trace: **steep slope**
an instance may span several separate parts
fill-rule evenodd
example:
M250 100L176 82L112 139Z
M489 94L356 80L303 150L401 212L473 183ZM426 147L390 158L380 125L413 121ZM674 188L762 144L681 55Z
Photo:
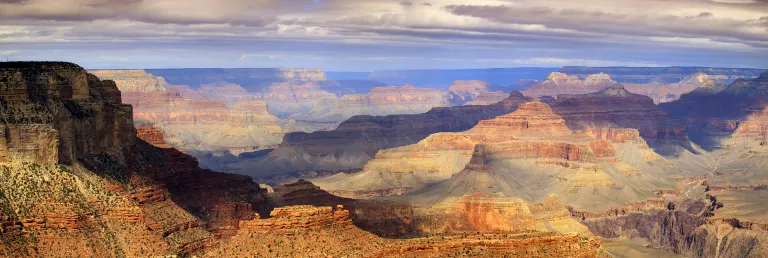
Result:
M482 120L470 130L456 133L435 133L416 144L379 151L374 158L368 162L360 173L352 174L342 174L315 181L321 188L341 194L345 191L364 195L368 192L396 192L395 189L417 189L429 184L445 180L462 170L469 161L476 145L484 143L506 142L522 138L542 136L549 137L556 137L571 133L564 121L552 112L546 104L535 102L530 102L522 105L514 112L488 120Z
M552 105L553 110L566 120L570 129L577 130L586 130L592 128L630 128L637 129L642 137L652 145L659 143L679 143L684 144L688 141L684 125L678 121L672 119L654 103L650 97L631 93L625 89L622 84L616 84L595 93L576 95L560 95Z
M682 96L680 100L660 105L663 109L676 119L684 121L692 141L706 149L711 157L717 161L718 166L715 167L707 180L710 185L735 185L766 184L768 176L764 168L768 165L766 157L768 153L768 112L766 108L768 104L768 73L763 73L760 77L752 80L737 80L726 88L703 87Z
M95 73L103 79L114 80L121 91L124 102L134 106L134 120L152 124L166 135L170 144L201 157L208 153L232 153L236 155L243 152L250 152L278 144L286 131L308 129L308 127L294 124L281 120L269 113L267 103L257 98L244 94L245 90L236 85L230 84L221 86L203 85L200 90L194 90L184 86L167 85L162 77L157 77L139 70L96 70Z
M136 138L137 132L133 125L130 105L122 104L119 90L113 81L102 81L79 66L69 63L41 62L9 62L0 64L0 100L3 130L0 151L0 186L3 226L1 252L3 256L25 256L70 257L79 255L105 257L189 254L211 245L217 236L231 235L239 220L250 219L254 212L265 212L271 208L260 188L247 177L201 170L194 159L172 148L160 149Z
M381 149L397 147L415 143L436 132L464 131L476 125L480 120L492 118L515 110L519 104L526 100L520 93L513 93L506 99L493 105L483 106L470 106L435 108L424 114L379 116L356 116L344 122L332 131L321 131L310 133L299 132L287 134L280 146L266 156L256 160L246 161L228 167L229 171L261 177L276 176L280 178L315 172L358 170Z

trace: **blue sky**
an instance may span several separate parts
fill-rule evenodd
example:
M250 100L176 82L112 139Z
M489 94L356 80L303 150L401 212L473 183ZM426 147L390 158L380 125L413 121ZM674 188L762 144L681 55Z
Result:
M335 71L366 71L386 69L429 69L583 65L590 66L704 66L768 68L768 2L749 0L625 0L566 0L544 1L523 0L425 1L345 0L151 0L0 0L0 56L15 60L59 60L76 62L88 68L271 67L314 67Z

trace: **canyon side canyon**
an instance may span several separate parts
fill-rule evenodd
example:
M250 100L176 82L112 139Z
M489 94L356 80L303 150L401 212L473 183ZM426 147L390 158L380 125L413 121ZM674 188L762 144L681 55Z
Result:
M516 69L376 71L362 79L332 78L338 74L306 68L91 70L66 62L0 62L0 233L2 257L507 257L636 257L641 256L732 257L768 257L768 206L763 202L768 193L768 73L754 69L574 67L532 69L527 79ZM488 79L492 74L507 74L509 79Z

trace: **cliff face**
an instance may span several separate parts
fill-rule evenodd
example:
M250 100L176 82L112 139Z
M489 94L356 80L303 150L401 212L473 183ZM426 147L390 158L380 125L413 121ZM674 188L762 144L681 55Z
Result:
M601 73L597 74L591 74L582 80L576 75L569 75L559 72L551 74L545 81L533 85L522 92L525 96L536 98L540 98L545 96L556 97L559 95L584 94L597 92L616 84L608 74ZM706 86L712 86L724 80L720 78L702 73L688 75L678 82L672 83L649 82L647 83L623 83L626 90L632 93L649 96L657 103L673 101L679 98L681 94L689 92L699 87Z
M526 96L534 98L545 96L555 97L564 94L582 94L596 92L608 87L615 83L608 74L593 74L588 76L583 80L579 79L579 77L574 75L568 75L564 73L554 72L548 76L546 80L538 84L533 85L529 88L521 92Z
M353 226L355 219L367 225L386 225L390 221L375 215L382 214L394 217L406 210L392 205L374 206L353 205L349 210L336 204L330 207L298 206L275 208L275 201L296 204L301 201L346 202L351 200L327 195L319 189L300 184L277 189L272 193L254 183L250 177L209 171L200 168L196 160L176 149L163 146L163 135L156 128L145 126L134 129L129 106L121 104L119 91L113 82L99 80L72 63L3 63L0 67L0 98L6 143L1 150L6 160L0 161L0 220L2 239L0 256L92 257L194 256L283 255L349 255L370 256L406 255L429 249L428 255L441 256L448 254L473 256L520 255L524 253L564 255L582 255L593 257L601 254L599 241L594 238L546 233L517 232L512 238L502 234L489 233L481 236L467 232L464 237L422 238L405 241L381 238Z
M569 128L576 130L584 130L590 128L632 128L638 130L641 136L650 143L658 142L680 142L684 144L687 140L687 135L683 124L671 118L662 110L654 104L653 100L649 97L631 93L620 84L616 84L599 92L579 95L560 95L552 105L554 111L566 120Z
M160 149L136 138L137 134L158 144L163 140L158 131L147 128L134 129L130 105L123 104L117 87L113 81L102 81L79 66L69 63L42 62L38 63L11 62L0 65L0 98L4 143L0 149L3 158L0 162L0 201L4 243L0 249L2 256L30 255L35 256L142 256L152 254L189 254L211 245L216 236L227 236L237 229L238 221L248 219L256 212L265 212L271 208L260 188L247 177L201 170L195 159L172 148Z
M166 91L165 87L167 84L162 77L157 77L142 70L90 70L88 72L100 78L107 79L114 81L122 92L145 92Z
M94 72L102 78L114 80L121 91L124 102L134 106L134 119L139 122L152 124L166 135L169 144L193 153L205 153L210 152L239 154L278 144L285 131L284 126L293 129L268 112L266 103L247 94L243 94L245 90L236 85L229 84L219 87L203 85L201 90L193 90L188 87L167 85L163 78L154 76L140 70L99 70Z
M0 95L2 114L4 146L0 147L0 157L4 156L13 160L15 154L20 154L20 158L27 161L48 164L58 163L71 164L79 160L84 160L96 155L106 154L122 160L125 143L132 143L135 130L132 125L131 106L122 104L120 93L114 82L108 81L103 82L76 65L64 63L19 63L11 62L2 64ZM103 137L91 138L92 133Z
M230 169L260 177L283 174L288 175L309 171L340 171L360 169L379 150L412 144L436 132L451 132L467 130L475 125L481 120L508 113L516 109L517 105L526 100L518 93L513 93L506 99L490 106L468 106L441 108L434 108L427 113L411 115L367 116L357 116L349 119L333 130L308 133L299 132L287 134L279 147L261 159L234 165ZM261 168L259 174L252 172L255 167Z
M528 137L547 136L560 136L571 133L563 120L553 113L546 104L538 102L530 102L522 105L514 112L487 120L481 120L478 124L468 131L455 133L435 133L416 144L390 149L384 149L378 152L375 157L366 164L362 172L352 175L340 175L315 182L322 188L333 191L349 191L356 193L367 191L372 192L387 192L396 193L395 189L417 189L429 184L445 180L462 170L469 160L477 144L488 143L505 142Z

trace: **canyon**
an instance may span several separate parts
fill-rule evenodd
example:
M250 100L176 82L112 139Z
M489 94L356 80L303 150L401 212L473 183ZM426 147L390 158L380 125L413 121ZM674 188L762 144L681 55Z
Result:
M0 64L0 218L2 241L0 256L97 257L191 256L204 257L238 256L467 257L504 256L609 257L624 253L710 257L759 257L768 254L768 222L764 219L767 179L768 129L768 73L727 83L708 74L693 73L682 80L697 87L662 101L632 91L632 83L615 81L606 74L584 78L556 73L537 89L566 84L590 91L570 90L549 98L494 92L490 83L468 80L454 81L448 90L403 86L376 87L368 93L332 93L316 70L269 70L269 81L252 71L239 71L255 77L249 86L231 82L225 71L199 72L217 83L183 86L142 70L104 70L91 73L76 64L56 62L7 62ZM306 109L311 102L342 103L331 109L312 108L318 120L310 122L272 113L270 101L284 103L286 108ZM247 158L216 164L238 174L222 173L200 167L205 158L198 150L225 152ZM350 114L344 107L390 109L385 112L426 109L415 114L381 115ZM309 132L349 115L335 128ZM253 135L272 135L273 146ZM335 114L320 123L321 114Z
M375 87L365 94L345 94L339 97L326 87L329 83L321 70L296 70L211 71L205 70L198 74L183 70L158 71L164 75L169 75L173 82L189 83L197 87L171 84L164 79L142 70L95 70L90 72L103 79L114 80L121 92L124 102L133 105L136 125L152 125L161 130L166 136L168 144L183 150L199 159L204 167L219 170L228 170L229 165L248 158L240 158L241 154L249 155L273 148L280 144L285 133L292 132L312 132L318 130L330 130L341 122L355 115L380 115L422 113L434 107L465 104L481 94L488 92L486 84L476 81L460 82L468 85L459 85L446 91L408 86ZM231 82L243 82L243 86Z
M519 255L523 254L595 257L604 255L598 238L569 234L521 231L515 227L503 232L488 232L481 235L469 232L460 232L406 239L383 238L358 228L357 224L382 225L387 222L376 213L397 211L396 205L347 199L333 196L307 183L272 188L256 184L250 177L201 169L196 159L168 145L161 129L151 125L134 126L131 106L123 103L116 82L100 79L74 64L54 62L7 62L0 65L0 103L3 125L0 167L2 235L1 256L20 256L68 257L81 255L102 257L263 255L268 256L297 255L397 257L417 253L430 256L454 255L458 256ZM308 206L298 202L326 203L330 205Z

